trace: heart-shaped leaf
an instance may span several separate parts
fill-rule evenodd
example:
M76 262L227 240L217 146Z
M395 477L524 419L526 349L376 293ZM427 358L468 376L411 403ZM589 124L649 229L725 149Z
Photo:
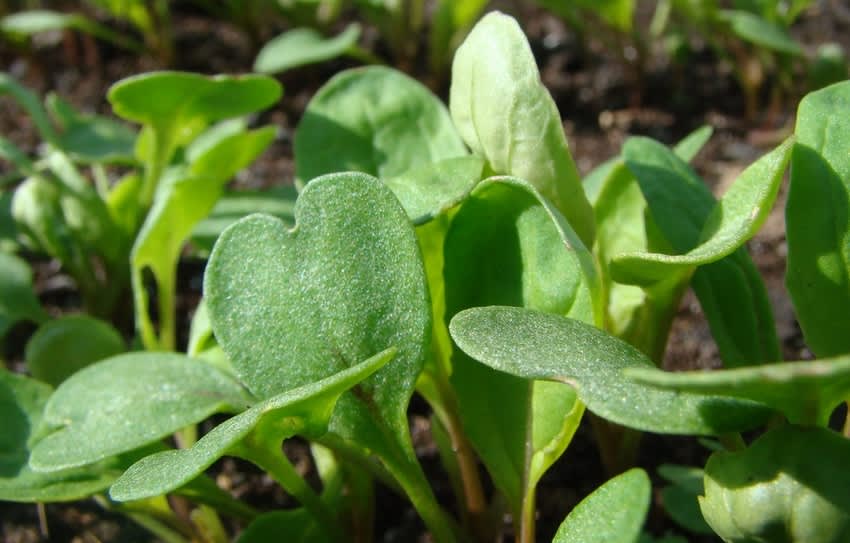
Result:
M634 468L606 482L583 500L571 511L559 528L552 543L637 543L648 511L652 490L649 478L643 470Z
M30 446L37 436L36 431L41 424L42 414L52 390L49 385L0 369L0 410L3 414L4 431L0 435L0 500L23 502L48 502L76 500L90 496L107 488L136 457L128 463L126 458L111 458L90 466L47 473L34 472L29 466Z
M598 298L598 286L591 255L557 210L529 184L519 179L498 177L481 182L455 214L445 240L444 277L447 321L461 310L481 305L508 304L566 315L593 322ZM545 382L534 383L495 371L456 351L452 358L452 383L456 390L461 417L472 444L518 516L525 498L532 498L536 484L542 474L560 455L569 443L583 412L572 390L560 384Z
M214 248L206 273L204 289L214 332L243 382L261 399L325 378L394 345L399 350L396 359L340 399L330 426L331 435L364 453L377 454L406 490L430 527L448 537L448 519L439 513L412 449L406 418L407 406L430 345L431 316L423 267L414 231L400 203L380 180L361 173L341 173L319 177L306 186L295 206L296 226L290 229L278 219L257 215L239 221L224 232Z
M585 195L562 128L561 119L554 101L541 81L533 54L523 31L514 19L501 13L491 12L478 22L456 53L453 65L450 104L452 118L463 139L475 154L484 158L492 172L525 179L556 206L587 246L592 246L594 226L593 212Z
M0 252L0 269L3 279L0 283L0 341L4 338L9 329L16 323L23 320L29 320L37 324L49 318L42 308L33 290L32 279L32 273L26 262L11 254L4 252Z
M25 355L26 364L32 376L53 386L57 386L75 372L98 361L126 351L126 344L118 331L108 323L85 315L73 315L50 321L41 326L27 343Z
M62 383L47 403L42 422L45 432L50 432L35 444L29 464L38 471L52 471L94 463L102 459L147 445L191 424L197 423L214 413L241 411L254 400L230 377L204 362L176 354L142 352L119 355L81 370Z
M836 406L850 396L850 355L813 361L779 363L754 367L707 372L701 371L673 373L639 368L626 370L626 375L637 382L679 392L720 395L748 399L767 405L784 413L791 422L825 424Z
M786 210L786 221L788 252L786 284L807 343L818 357L831 356L850 352L850 310L850 183L850 158L847 153L846 139L850 129L850 119L843 115L835 115L835 111L846 111L850 105L850 82L842 82L810 94L801 101L797 114L796 143L792 158L790 185Z
M780 359L780 352L772 312L763 281L745 249L741 247L724 258L697 268L692 277L692 286L701 304L725 364L732 366L751 365ZM714 198L708 188L690 167L672 151L663 145L648 138L632 138L626 142L623 151L627 166L637 179L652 216L653 222L674 253L684 254L698 245L716 206ZM629 278L615 275L614 280L625 280Z
M719 536L732 543L748 543L754 541L767 541L779 543L842 543L850 538L850 475L845 466L850 453L850 442L841 435L826 429L786 425L769 431L743 451L714 453L705 468L705 496L700 498L700 505L706 520Z
M613 422L636 429L661 433L716 435L753 428L763 423L772 412L759 404L714 396L664 391L651 386L639 384L621 374L628 367L655 368L644 355L628 344L590 325L576 320L526 309L506 307L487 307L466 310L455 316L450 324L450 332L457 345L473 358L498 370L528 379L541 379L565 382L576 388L579 398L594 413Z
M166 175L134 244L131 256L131 272L138 326L145 346L151 350L158 348L171 351L175 346L175 326L176 266L182 246L198 222L210 212L223 191L225 185L234 174L255 160L273 140L275 131L271 126L247 132L239 132L222 138L195 156L191 155L189 164ZM151 271L158 287L160 328L158 340L148 313L148 295L142 274L144 268Z
M788 139L781 145L745 169L706 218L700 235L701 243L683 255L672 255L642 252L616 255L612 263L612 272L618 281L635 284L647 284L664 279L679 270L716 261L732 253L756 233L766 219L776 198L786 168L790 160L794 139ZM626 151L627 156L632 155L637 151Z
M445 159L467 155L467 151L455 129L444 105L422 84L398 71L385 67L374 66L342 72L333 78L318 91L308 105L296 131L294 142L297 182L303 184L323 174L344 171L358 171L384 178L400 175L419 167Z
M169 493L194 479L221 456L230 454L255 460L255 447L263 447L269 444L279 450L281 441L298 433L314 437L320 436L325 430L339 396L383 366L394 357L395 349L391 348L365 361L318 381L290 390L259 403L219 425L188 449L166 451L144 458L129 468L110 489L110 496L117 501L131 501Z
M296 67L326 61L343 55L356 45L361 33L360 25L352 23L336 36L330 38L326 38L312 28L295 28L287 31L266 43L260 51L254 62L253 68L254 72L269 74L278 74Z

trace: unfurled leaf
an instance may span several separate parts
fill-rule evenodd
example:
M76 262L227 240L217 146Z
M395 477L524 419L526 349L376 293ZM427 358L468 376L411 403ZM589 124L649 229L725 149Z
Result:
M658 467L658 474L671 483L661 490L661 497L664 508L672 520L689 531L700 534L712 534L713 532L704 520L699 505L698 497L704 494L704 487L703 483L704 471L700 468L666 464Z
M642 469L634 468L608 481L579 503L570 513L561 525L553 540L554 543L637 543L640 537L644 521L649 508L651 493L650 479Z
M850 455L850 441L830 430L786 425L769 431L744 451L715 453L708 461L705 471L705 496L700 498L700 506L707 522L718 535L730 543L749 543L755 541L768 541L772 543L844 543L850 538L850 475L845 463Z
M422 84L398 71L384 67L374 66L346 71L337 75L319 90L308 105L296 131L294 143L297 182L303 185L319 175L342 171L357 171L384 178L398 176L435 162L468 154L443 104Z
M111 42L119 46L136 51L142 51L142 45L124 34L120 33L79 14L70 14L47 10L28 10L14 13L0 19L0 31L8 33L29 36L53 30L78 30Z
M72 315L50 321L41 326L27 343L25 357L28 370L34 377L55 387L75 372L98 361L126 351L126 345L120 334L107 322L84 315Z
M612 272L618 280L628 283L648 284L663 279L680 270L714 262L734 252L756 233L766 219L774 203L786 168L791 157L793 138L789 140L748 167L739 177L710 212L701 226L695 222L686 225L701 228L699 244L684 254L674 255L642 252L616 255L612 264ZM634 158L639 151L627 150L625 156ZM681 163L670 167L681 167Z
M42 139L50 143L55 144L57 140L56 132L47 114L38 97L31 91L22 85L12 77L6 73L0 72L0 94L9 94L27 113L37 128Z
M306 384L274 396L227 420L205 435L189 449L165 451L145 458L130 467L110 489L111 498L120 501L130 501L168 493L190 482L220 457L227 454L244 457L262 465L263 455L271 451L255 450L272 444L279 451L282 440L299 433L315 438L323 434L340 395L383 366L394 357L395 349L391 348L365 361L333 374L322 380Z
M715 435L757 427L766 420L771 411L758 404L715 396L665 391L651 386L638 384L623 375L623 369L633 367L654 369L654 365L635 348L592 326L576 320L525 309L505 307L487 307L467 310L456 315L450 325L452 337L461 349L473 358L498 370L528 379L543 379L564 382L576 388L579 398L594 413L613 422L636 429L661 433Z
M0 252L0 275L4 278L0 282L0 341L4 338L9 329L16 323L23 320L39 323L47 319L47 314L42 308L33 290L32 279L32 273L25 261L9 253Z
M780 351L772 312L763 281L745 249L740 247L726 257L699 267L693 273L691 284L703 308L724 363L731 367L757 364L780 359ZM663 145L648 138L632 138L626 142L623 152L627 166L637 179L658 231L675 253L684 254L698 246L706 233L713 233L721 219L740 219L736 217L726 217L705 184L687 164L672 151ZM781 175L776 167L779 156L767 155L765 162L751 167L754 172L767 164L773 175ZM614 280L628 280L629 278L614 274ZM765 211L760 209L757 216Z
M786 210L786 222L788 251L786 281L806 342L818 357L831 356L850 352L850 266L850 157L847 152L847 135L850 131L850 118L834 113L850 109L850 82L842 82L810 94L799 105L795 135L797 139L791 162L791 177Z
M213 413L241 411L253 401L240 385L227 375L201 361L177 354L143 352L120 355L83 369L64 381L48 401L41 424L46 435L35 444L29 464L38 471L53 471L90 464L111 456L138 448L163 438L180 429L199 422Z
M476 155L483 157L492 173L513 176L527 180L545 197L553 202L582 240L586 246L592 246L594 231L593 211L585 195L565 137L557 107L542 82L529 44L517 22L513 18L494 11L478 22L456 53L453 66L450 105L452 118L463 139Z
M752 400L769 406L785 414L792 423L827 424L830 415L837 405L850 396L850 356L813 361L790 362L718 371L664 372L659 370L633 369L626 370L626 375L637 382L677 392L720 395Z
M598 312L598 286L591 255L557 210L529 184L519 179L496 177L480 183L455 214L445 240L444 278L447 322L460 310L483 305L504 304L532 308L593 322ZM456 351L452 360L452 383L456 389L461 417L470 440L517 515L527 497L532 499L537 480L569 443L584 410L572 390L561 384L530 381L495 371Z
M356 45L361 33L360 25L352 23L338 35L330 38L326 38L312 28L296 28L287 31L265 44L256 57L253 68L254 72L269 74L278 74L297 67L330 60L343 55Z

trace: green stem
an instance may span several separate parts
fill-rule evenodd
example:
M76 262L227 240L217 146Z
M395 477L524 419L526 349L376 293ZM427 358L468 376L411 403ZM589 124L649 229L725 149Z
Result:
M522 504L522 509L520 517L519 529L516 535L516 543L535 543L535 523L536 493L533 487L524 493Z
M321 499L296 471L283 452L278 441L273 444L263 445L243 445L240 456L242 456L267 472L285 490L299 501L304 507L308 509L332 536L334 541L346 541L350 538L345 536L343 531L335 514Z
M746 449L747 446L740 433L729 433L718 436L718 441L729 451L740 451Z
M127 512L127 516L135 522L153 534L166 543L189 543L190 539L186 538L170 528L164 523L147 514L132 512Z
M845 417L845 421L843 427L843 436L850 438L850 400L845 402L847 406L847 414Z

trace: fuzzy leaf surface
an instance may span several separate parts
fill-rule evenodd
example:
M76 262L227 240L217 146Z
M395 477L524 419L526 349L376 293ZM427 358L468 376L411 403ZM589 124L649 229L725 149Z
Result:
M444 251L446 322L460 311L471 307L498 304L526 307L594 322L598 286L591 255L557 210L528 183L515 178L493 177L481 183L456 213L446 236ZM570 387L550 382L532 382L491 369L455 349L452 361L452 383L457 391L461 417L474 447L494 477L494 481L518 512L525 495L533 492L537 481L568 444L583 413L583 408Z
M147 445L191 424L197 423L216 412L238 412L254 401L234 379L203 362L179 354L139 352L120 355L81 370L62 383L50 398L45 409L42 424L45 436L35 444L30 461L31 466L38 471L53 471L90 464L111 456Z
M625 377L621 372L628 367L655 368L644 355L628 344L590 325L576 320L525 309L499 306L469 309L455 316L449 326L452 337L461 349L473 358L493 368L526 379L543 379L564 382L576 388L579 398L591 411L608 420L629 427L650 432L704 435L714 435L756 427L766 420L771 411L758 404L699 394L676 393L637 383Z
M144 458L129 468L110 489L110 496L117 501L131 501L168 493L188 483L197 477L216 460L227 454L239 456L244 441L253 440L260 444L273 443L279 448L282 440L299 433L314 437L320 436L326 429L334 407L341 394L383 366L394 357L395 350L391 348L361 363L338 372L322 380L310 383L274 396L227 420L205 435L189 449L169 450Z
M836 406L850 396L850 356L810 361L778 363L746 368L740 368L718 371L664 372L659 370L633 369L626 370L626 375L637 382L673 391L726 396L752 400L767 405L784 413L791 422L825 424Z

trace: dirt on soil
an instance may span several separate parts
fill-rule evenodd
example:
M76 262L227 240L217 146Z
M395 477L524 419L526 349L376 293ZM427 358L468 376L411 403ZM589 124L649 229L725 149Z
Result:
M627 137L641 133L671 144L705 123L714 127L715 134L693 163L718 196L747 165L780 141L790 131L797 97L792 95L756 119L744 120L744 102L732 72L708 50L698 50L687 66L673 66L659 51L650 51L646 71L639 77L605 43L593 39L580 44L562 21L539 9L516 10L528 34L544 80L557 102L574 156L582 174L616 154ZM28 51L0 48L0 57L8 72L41 95L54 90L85 111L110 113L104 94L113 82L132 74L160 68L152 57L136 56L82 36L55 34L38 39ZM4 543L155 541L145 530L90 500L68 504L33 505L4 503L0 511ZM339 60L291 71L280 78L286 90L282 101L255 121L277 125L279 135L269 150L233 182L235 187L256 188L293 183L292 134L303 110L313 93L336 71L357 65L352 61ZM234 26L215 21L188 7L173 14L177 55L173 68L210 74L248 72L257 44ZM606 478L589 425L584 423L563 458L544 477L538 488L539 541L549 541L566 513ZM786 359L809 358L783 284L786 249L784 234L784 188L773 212L749 249L767 285ZM663 364L669 370L719 367L718 353L696 299L689 292L678 311ZM225 459L212 469L218 483L241 499L263 509L292 506L291 501L269 478L248 463ZM386 542L428 541L423 525L411 507L385 488L377 489L377 539ZM643 438L638 460L652 475L660 462L702 465L710 452L692 439L647 434ZM414 443L438 497L451 507L453 498L430 435L427 405L415 397L410 412ZM850 21L831 15L829 2L821 2L804 15L793 31L809 49L827 41L838 41L850 52ZM34 260L39 296L55 316L75 309L78 304L71 281L52 262ZM34 153L40 141L26 114L5 97L0 97L0 132L27 152ZM187 261L180 266L181 310L186 324L199 299L203 262ZM658 495L647 528L657 535L673 530L683 534L662 513ZM295 441L285 448L304 474L312 472L312 461L305 443ZM6 360L19 361L30 326L17 329L7 347ZM445 84L431 84L437 94L446 99L448 90ZM504 541L510 541L509 519L505 519ZM377 41L376 33L367 29L365 40ZM689 536L691 542L716 540ZM500 2L500 7L516 7L510 2Z

